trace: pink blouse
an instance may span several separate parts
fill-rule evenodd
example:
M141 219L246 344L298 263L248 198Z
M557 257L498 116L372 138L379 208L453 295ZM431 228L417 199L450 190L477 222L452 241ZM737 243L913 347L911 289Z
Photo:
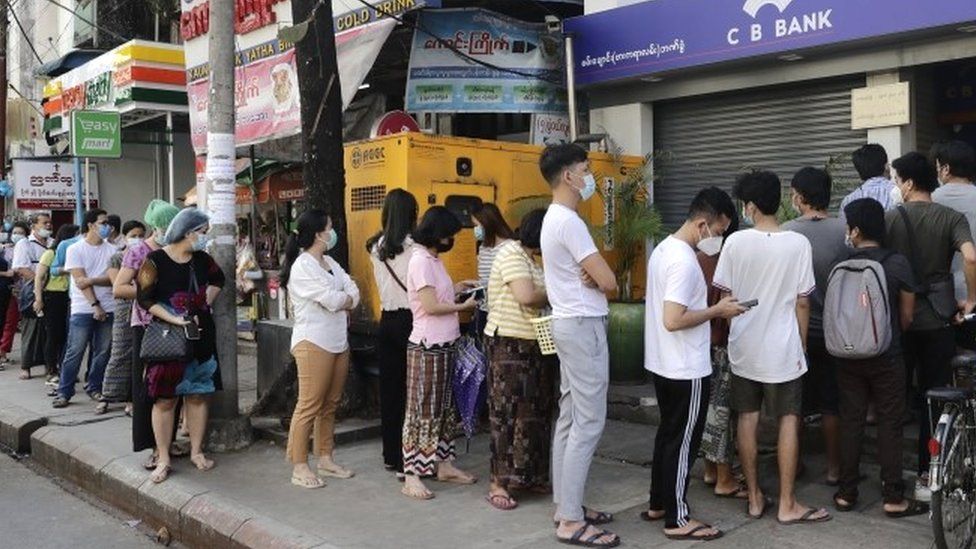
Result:
M454 285L442 261L433 255L425 248L418 246L413 250L408 266L407 278L408 300L413 316L413 329L409 338L410 343L432 346L452 342L460 337L458 313L442 315L430 315L424 309L419 298L418 291L426 287L434 288L438 302L453 304L455 299Z

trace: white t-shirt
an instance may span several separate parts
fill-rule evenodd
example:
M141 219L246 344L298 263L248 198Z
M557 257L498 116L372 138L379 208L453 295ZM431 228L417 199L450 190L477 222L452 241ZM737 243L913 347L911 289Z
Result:
M665 301L685 306L688 310L703 310L707 308L707 283L692 246L670 235L655 248L649 260L648 267L645 316L645 369L672 380L692 380L710 376L712 372L710 353L710 323L706 322L684 330L668 331L663 323L663 310Z
M20 241L14 247L11 269L16 270L26 268L35 271L41 256L48 248L47 244L40 241L32 233L27 238Z
M741 302L758 298L758 306L731 320L729 343L729 356L732 372L738 376L763 383L783 383L797 379L807 371L795 309L798 296L809 296L815 289L811 244L805 236L791 231L767 233L752 228L734 233L726 239L714 276L713 285L730 293Z
M548 208L541 231L541 246L546 287L554 318L601 317L608 315L608 304L605 294L597 288L590 288L583 284L581 262L598 251L585 224L576 212L559 204L553 203Z
M67 248L64 270L69 273L74 269L84 269L85 277L92 278L105 276L110 264L111 257L118 251L115 246L105 241L95 247L82 239ZM73 275L70 279L70 290L71 314L93 314L94 310L85 294L77 287ZM93 286L93 290L103 310L107 313L112 313L115 309L115 301L113 297L111 286Z
M369 255L379 295L382 311L395 311L401 309L409 309L407 292L401 284L406 285L408 265L412 254L413 242L408 235L403 242L403 251L392 259L384 261L379 258L378 250L385 237L381 237L371 250ZM384 264L388 264L397 278L392 275Z

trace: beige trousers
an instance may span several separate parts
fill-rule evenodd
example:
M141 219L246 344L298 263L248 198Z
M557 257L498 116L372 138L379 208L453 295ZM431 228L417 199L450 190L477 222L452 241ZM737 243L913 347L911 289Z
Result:
M340 354L333 354L307 341L303 341L292 351L297 364L298 390L297 402L291 422L288 441L287 455L292 464L307 463L310 434L314 434L314 455L318 457L331 455L334 447L334 430L336 410L341 400L348 372L350 355L348 350Z

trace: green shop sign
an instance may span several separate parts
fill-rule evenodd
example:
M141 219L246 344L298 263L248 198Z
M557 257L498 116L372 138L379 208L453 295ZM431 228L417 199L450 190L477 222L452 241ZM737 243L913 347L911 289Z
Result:
M119 113L96 111L76 111L72 113L71 132L71 151L73 156L84 157L121 158L121 122Z

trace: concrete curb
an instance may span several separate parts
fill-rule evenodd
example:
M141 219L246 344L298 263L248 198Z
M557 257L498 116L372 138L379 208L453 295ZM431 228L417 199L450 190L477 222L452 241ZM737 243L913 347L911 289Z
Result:
M272 547L285 549L334 548L323 539L291 527L227 498L211 492L205 487L180 477L174 477L161 484L153 484L134 456L115 455L96 442L83 440L83 435L67 427L45 426L36 430L30 438L30 446L35 460L47 468L55 475L76 484L90 494L142 520L155 529L166 527L173 538L191 547L264 548Z
M23 454L30 452L30 438L33 433L48 423L47 418L14 405L6 405L0 408L0 443L12 449L18 453Z

